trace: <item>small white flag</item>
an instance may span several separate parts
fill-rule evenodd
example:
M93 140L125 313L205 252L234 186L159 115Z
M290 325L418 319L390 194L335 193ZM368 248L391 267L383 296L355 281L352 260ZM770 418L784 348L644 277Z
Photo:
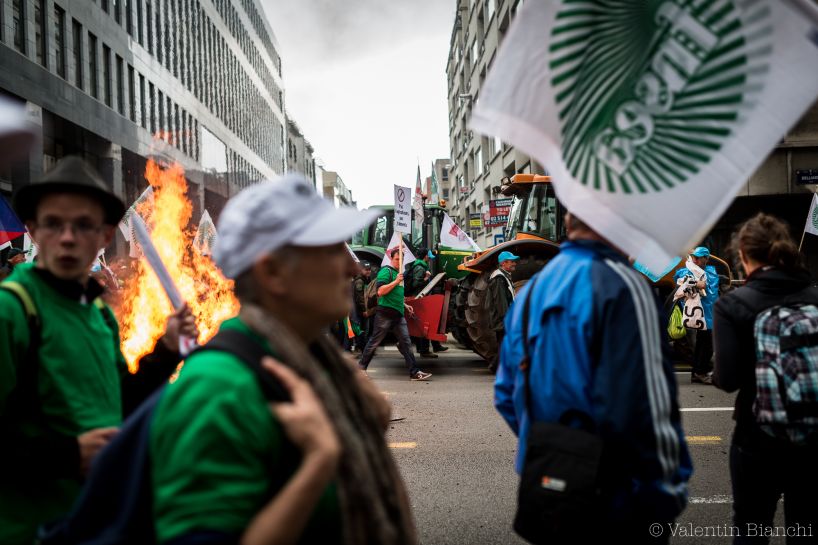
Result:
M143 191L143 192L130 207L129 207L119 225L119 228L125 238L128 242L132 242L134 240L132 230L130 227L130 218L135 213L138 206L144 202L150 200L152 208L153 204L153 189L151 185Z
M475 131L502 139L536 158L552 177L557 196L569 210L657 275L674 259L702 240L733 200L737 192L818 95L818 28L792 5L815 6L803 1L758 0L670 1L618 0L612 3L587 0L525 1L505 38L477 101L470 125Z
M27 263L31 263L34 259L38 253L38 248L36 244L27 232L24 235L23 250L25 254Z
M465 250L480 251L480 248L468 234L455 224L448 214L443 212L443 221L441 226L440 241L442 246L458 250Z
M197 232L194 238L194 247L198 250L200 254L206 256L210 255L215 244L217 236L217 231L214 223L208 211L206 209L201 216Z
M814 235L818 235L818 193L813 195L813 197L809 213L808 214L804 231Z
M382 267L390 265L391 260L389 256L389 250L398 246L399 244L399 233L394 232L386 249L386 252L380 266ZM408 264L416 260L416 258L407 245L404 240L403 247L404 254L403 261L404 272Z

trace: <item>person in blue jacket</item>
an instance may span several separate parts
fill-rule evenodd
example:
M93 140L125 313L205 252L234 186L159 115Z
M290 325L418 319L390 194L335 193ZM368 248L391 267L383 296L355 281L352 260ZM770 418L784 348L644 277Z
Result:
M714 266L708 264L710 257L710 252L708 248L699 246L690 253L690 260L697 266L704 270L706 276L700 280L698 286L706 292L701 298L701 302L707 329L696 330L687 330L691 334L695 331L695 335L688 334L688 339L695 337L695 346L693 356L691 383L712 384L712 377L713 339L712 335L713 323L713 311L714 305L719 296L719 276ZM685 266L677 270L673 277L678 286L679 279L687 276L696 278L694 273ZM681 300L676 304L682 304Z
M588 512L589 527L581 531L620 536L631 543L644 541L663 542L649 533L652 524L659 524L666 540L670 525L687 505L687 483L693 471L681 424L674 373L663 338L664 325L660 317L660 305L643 276L630 267L626 257L570 212L565 216L568 238L557 256L521 290L506 318L506 328L495 385L495 406L518 437L517 472L522 469L531 420L556 423L569 408L589 414L605 444L602 464L600 512ZM523 354L522 315L526 298L531 297L528 336L533 416L527 413L524 392L524 377L519 367Z

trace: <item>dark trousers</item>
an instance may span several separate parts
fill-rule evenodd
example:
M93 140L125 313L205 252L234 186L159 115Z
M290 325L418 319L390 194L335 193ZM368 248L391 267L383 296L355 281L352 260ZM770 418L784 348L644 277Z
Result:
M424 354L430 352L430 345L432 350L437 351L443 347L439 341L430 341L429 339L422 337L412 337L412 341L416 344L417 350L420 354Z
M741 536L733 538L736 545L769 543L769 538L763 537L762 527L772 527L779 497L784 494L783 505L786 529L794 533L800 531L800 536L787 537L787 543L818 543L818 507L816 507L815 492L818 488L818 448L794 447L786 445L782 448L771 448L767 446L739 446L734 439L730 452L730 466L732 485L734 526L738 527Z
M712 334L712 330L698 330L695 337L695 346L693 360L693 367L692 372L695 374L706 374L712 371L713 341Z
M369 364L373 357L376 349L390 331L396 336L398 349L403 356L411 377L419 371L415 360L409 335L407 322L403 316L399 314L392 315L378 310L375 315L373 330L369 338L358 365L362 368L367 369Z

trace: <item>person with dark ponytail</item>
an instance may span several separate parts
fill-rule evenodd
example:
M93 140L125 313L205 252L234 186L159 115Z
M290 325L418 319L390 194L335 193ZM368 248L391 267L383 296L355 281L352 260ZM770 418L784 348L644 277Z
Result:
M724 296L715 304L714 321L715 364L713 383L726 392L738 391L734 415L736 423L730 453L734 525L740 530L733 543L768 543L762 529L772 527L778 500L783 493L786 526L805 542L818 543L818 512L813 495L818 486L818 288L814 287L786 224L771 215L759 214L743 224L733 236L733 246L747 275L746 284Z

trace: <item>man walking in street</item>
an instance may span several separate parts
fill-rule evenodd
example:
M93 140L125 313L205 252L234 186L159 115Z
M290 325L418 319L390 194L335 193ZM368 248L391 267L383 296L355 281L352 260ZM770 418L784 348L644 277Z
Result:
M410 379L418 381L428 380L432 374L421 371L416 364L408 331L408 326L404 315L405 309L403 280L404 276L399 270L401 258L401 249L396 247L389 250L390 265L380 269L376 279L378 290L378 298L373 329L358 365L364 370L367 369L376 349L390 331L397 337L398 349L403 356L409 372Z
M61 159L42 179L21 189L15 197L15 209L39 248L37 263L16 265L12 275L0 285L0 434L4 441L0 453L0 543L7 545L32 545L37 527L65 515L78 495L82 481L97 453L112 439L126 414L172 375L179 361L179 334L198 335L187 306L169 320L165 335L156 345L153 353L141 359L138 373L130 374L121 351L118 328L112 310L101 302L102 287L88 275L99 251L109 245L126 208L88 164L75 156Z
M588 536L583 529L583 541L614 535L627 543L667 542L667 527L685 508L691 465L681 424L673 369L661 345L663 327L657 302L644 278L632 268L620 252L570 212L565 217L568 238L555 258L522 289L506 320L507 332L501 348L500 365L495 384L495 406L519 438L516 471L523 469L532 422L559 423L568 411L583 413L592 424L590 431L603 441L599 473L596 483L600 493L595 508L588 508L580 515L589 522ZM651 524L665 526L664 539L650 536ZM526 401L526 373L529 377L530 399ZM528 373L519 369L526 356ZM563 423L576 428L576 422ZM527 320L522 314L529 308Z
M686 282L693 282L696 289L702 294L699 298L704 320L702 324L703 328L688 328L686 337L688 344L694 344L691 379L692 383L712 384L713 354L713 307L719 296L719 277L715 267L709 264L710 252L708 248L701 246L694 249L690 254L685 267L678 269L673 277L678 285L682 285ZM684 297L674 303L685 305Z
M408 296L416 296L427 286L431 279L432 274L429 268L429 261L436 258L434 254L427 248L423 247L418 249L418 258L407 266L408 274L406 281L407 287L404 292ZM429 339L422 337L412 337L412 340L416 346L420 356L424 358L437 358L437 352L443 352L449 349L436 341L429 341ZM433 351L430 351L430 345Z
M519 257L508 251L502 251L498 257L498 268L491 274L484 303L484 307L488 314L489 326L495 333L497 341L497 356L489 365L490 371L495 372L498 366L500 349L505 333L504 319L515 297L514 289L512 281L512 275L515 270Z

